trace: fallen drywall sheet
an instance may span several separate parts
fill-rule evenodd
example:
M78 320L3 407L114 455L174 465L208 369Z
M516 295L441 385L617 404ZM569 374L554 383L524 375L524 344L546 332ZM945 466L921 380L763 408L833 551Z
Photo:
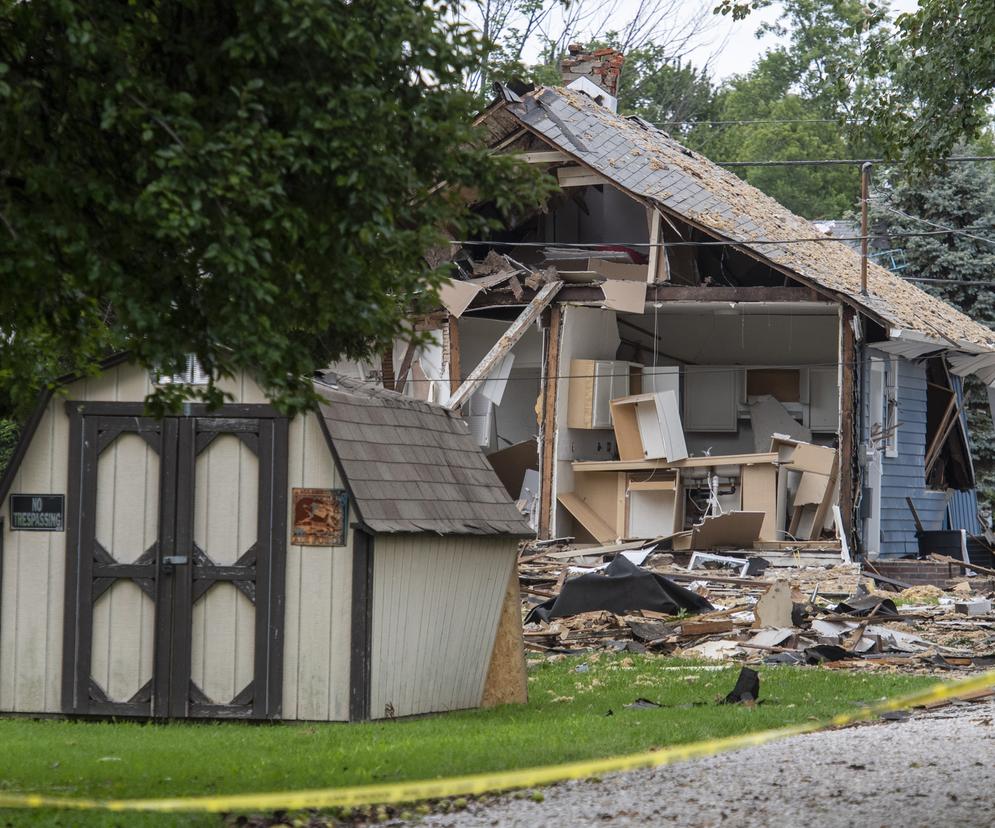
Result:
M609 280L600 285L605 298L604 307L608 309L630 313L642 314L645 310L647 283L643 281Z
M515 356L512 352L508 352L492 371L480 388L478 392L488 399L496 406L500 405L507 387Z
M448 312L457 318L461 316L469 305L482 289L480 285L452 279L443 281L439 289L439 299Z
M489 454L487 458L510 496L514 498L518 497L522 488L526 471L530 469L538 470L538 445L536 439L530 439Z
M691 549L706 549L724 547L735 547L748 549L758 540L765 517L765 512L750 512L738 511L712 517L706 517L701 524L692 528Z
M812 438L812 432L796 420L792 416L778 400L771 396L765 396L750 406L750 415L755 447L757 452L765 451L770 446L772 437L776 434L788 436L796 440L811 442Z

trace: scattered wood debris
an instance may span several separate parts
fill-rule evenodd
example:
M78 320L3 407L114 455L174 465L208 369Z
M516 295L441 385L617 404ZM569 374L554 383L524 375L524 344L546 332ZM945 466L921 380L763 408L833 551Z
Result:
M519 571L523 612L558 595L566 579L603 571L606 563L623 554L644 568L705 598L714 609L694 615L671 615L644 609L617 612L597 611L525 624L524 633L527 650L549 656L598 650L621 651L757 663L817 665L832 669L884 669L934 672L978 669L995 666L995 614L991 607L995 582L981 574L966 574L944 588L922 584L897 591L893 584L880 584L861 563L823 563L817 551L809 561L806 550L794 550L793 566L776 566L751 576L737 577L719 561L688 569L691 553L662 549L667 544L658 540L598 546L564 543L527 544L520 558ZM747 561L761 554L752 549L726 553Z

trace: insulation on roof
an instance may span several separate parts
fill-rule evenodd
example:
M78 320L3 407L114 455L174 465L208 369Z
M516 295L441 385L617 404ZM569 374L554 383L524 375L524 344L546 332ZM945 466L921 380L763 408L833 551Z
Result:
M635 196L650 201L713 234L740 242L776 267L793 272L814 285L845 296L891 327L916 331L931 337L995 349L995 333L956 309L872 262L868 269L868 296L860 293L860 255L841 242L813 241L784 244L749 244L750 240L811 239L825 235L809 222L727 170L679 144L666 133L637 118L628 118L612 113L582 93L562 88L542 87L522 97L522 103L504 103L490 109L478 121L495 141L525 127Z
M331 376L313 386L323 399L319 408L363 523L372 531L381 533L496 534L533 537L534 532L517 509L461 417L438 406L406 398L394 392L348 378Z

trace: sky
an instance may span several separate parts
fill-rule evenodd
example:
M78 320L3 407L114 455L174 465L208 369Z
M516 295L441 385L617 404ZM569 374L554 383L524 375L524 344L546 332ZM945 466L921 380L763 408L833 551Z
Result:
M692 62L698 65L710 60L715 81L722 81L734 75L747 72L761 55L777 42L777 38L768 35L761 39L756 38L755 33L760 23L777 21L780 4L775 4L771 7L753 13L744 20L734 22L730 17L714 16L713 28L705 41L691 53ZM892 0L891 7L894 14L915 11L918 4L917 0ZM695 2L687 2L684 7L689 10L695 7ZM633 7L638 0L625 0Z
M730 16L708 15L709 20L707 32L699 36L697 45L690 53L691 62L697 66L709 64L714 81L720 82L734 75L748 72L756 60L766 51L777 43L777 38L767 34L763 39L756 38L755 33L760 23L777 21L780 11L780 4L776 3L770 7L750 14L745 20L733 21ZM718 0L684 0L676 4L680 9L675 27L690 19L702 9L709 11L718 4ZM894 13L912 11L918 6L917 0L892 0L891 7ZM619 0L617 13L623 19L639 6L641 0ZM536 57L527 53L526 59Z

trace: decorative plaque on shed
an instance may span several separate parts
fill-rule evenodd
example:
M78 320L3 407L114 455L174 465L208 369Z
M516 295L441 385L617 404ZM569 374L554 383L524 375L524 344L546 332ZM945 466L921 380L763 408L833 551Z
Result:
M11 494L9 500L11 529L26 531L45 531L60 532L64 531L64 495Z
M346 545L347 521L347 494L345 490L335 489L301 488L292 488L293 510L292 544L306 546L342 546Z

